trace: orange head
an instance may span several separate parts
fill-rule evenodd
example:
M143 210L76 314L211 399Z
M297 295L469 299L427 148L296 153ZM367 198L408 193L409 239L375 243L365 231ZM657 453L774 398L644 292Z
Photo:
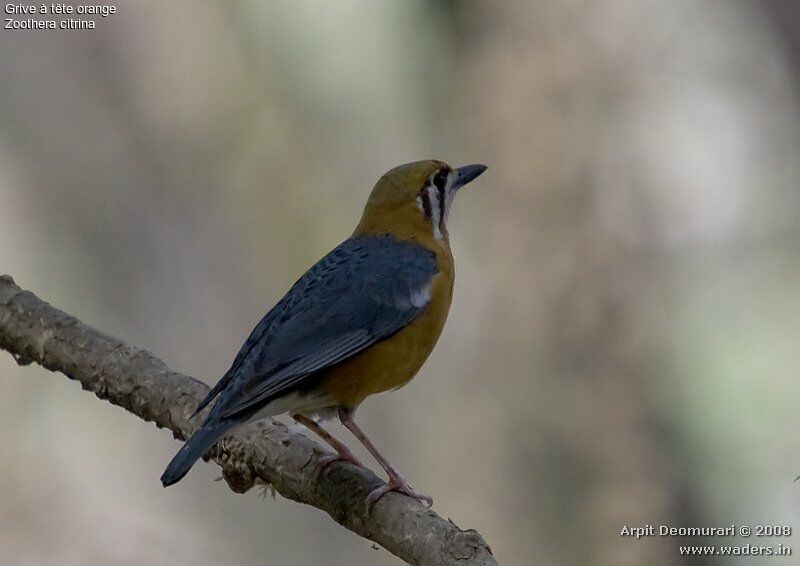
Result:
M454 168L443 162L434 160L424 160L404 164L392 169L382 176L371 192L355 235L392 235L400 239L421 240L431 236L437 240L448 240L446 222L456 191L476 178L486 170L486 166L477 164Z

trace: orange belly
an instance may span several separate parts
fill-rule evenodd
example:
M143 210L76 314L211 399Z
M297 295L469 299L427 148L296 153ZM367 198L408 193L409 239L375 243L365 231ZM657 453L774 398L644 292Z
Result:
M372 346L363 352L327 371L320 384L318 390L338 405L346 407L355 407L369 395L401 387L410 381L422 366L435 346L446 320L452 297L453 271L449 273L439 273L432 279L431 300L425 311L410 324L387 339Z

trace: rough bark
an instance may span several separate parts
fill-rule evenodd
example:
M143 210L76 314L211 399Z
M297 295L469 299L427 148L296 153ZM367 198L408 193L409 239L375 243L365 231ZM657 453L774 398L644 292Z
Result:
M367 512L365 497L382 481L371 472L345 463L335 463L319 471L318 462L324 451L305 436L291 432L279 422L265 420L243 428L239 432L220 441L209 455L221 467L224 478L233 491L241 494L262 481L286 498L314 506L328 513L336 522L359 535L375 542L408 563L426 565L496 565L489 547L476 530L464 530L408 497L394 493L387 494ZM171 369L161 360L146 350L135 347L84 324L74 317L57 309L16 285L10 275L0 276L0 348L7 351L21 364L36 363L80 382L83 388L157 426L171 430L177 438L186 439L199 424L200 416L190 420L191 413L209 389L205 384ZM153 470L153 481L158 481L159 470Z

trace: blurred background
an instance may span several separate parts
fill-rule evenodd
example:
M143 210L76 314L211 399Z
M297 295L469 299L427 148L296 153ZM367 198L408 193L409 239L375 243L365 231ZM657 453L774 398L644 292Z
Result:
M459 197L449 224L458 273L451 319L433 356L410 387L366 401L360 422L418 489L434 496L437 511L484 534L501 564L682 564L678 544L777 543L781 540L623 538L623 525L707 526L789 524L799 530L800 474L800 250L800 6L793 0L707 2L700 0L395 1L165 2L130 0L91 31L0 31L0 272L86 322L152 351L176 369L214 384L253 326L306 268L351 233L373 182L386 170L405 161L433 157L458 165L483 161L491 170ZM29 565L398 564L397 559L340 527L315 509L282 500L230 493L213 464L199 464L180 485L164 491L157 478L180 444L167 433L81 391L77 384L36 367L17 368L9 355L0 355L0 563ZM789 564L792 559L745 558L713 564Z

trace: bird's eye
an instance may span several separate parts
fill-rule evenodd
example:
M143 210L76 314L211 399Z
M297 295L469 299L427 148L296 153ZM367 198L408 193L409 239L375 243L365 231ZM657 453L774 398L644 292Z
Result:
M447 181L449 171L446 169L440 169L434 176L432 182L435 188L443 192Z

